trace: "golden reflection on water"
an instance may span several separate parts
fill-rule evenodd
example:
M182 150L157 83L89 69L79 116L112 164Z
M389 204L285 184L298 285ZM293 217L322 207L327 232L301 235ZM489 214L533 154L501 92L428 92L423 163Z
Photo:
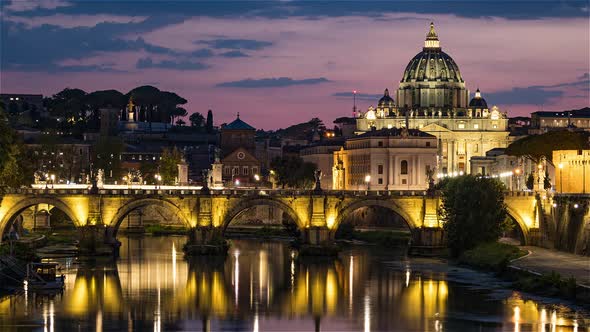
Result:
M257 241L235 240L227 258L195 258L185 261L180 250L185 240L181 237L162 238L122 239L121 256L116 262L103 262L92 265L73 266L66 270L66 291L62 294L52 298L36 296L30 293L0 299L0 324L26 319L40 319L44 331L68 330L63 324L74 326L84 320L98 332L113 325L130 330L145 329L164 330L167 323L190 329L220 329L219 324L235 324L236 328L256 331L280 329L287 323L297 328L303 319L310 322L309 328L322 326L334 329L374 331L389 330L450 331L447 316L450 310L455 317L468 308L461 303L472 301L476 307L483 301L462 287L450 289L444 275L412 271L410 261L405 269L397 270L384 268L375 263L367 250L344 253L339 259L318 262L298 260L289 247L281 242L261 243ZM488 302L499 329L518 331L582 331L579 325L587 322L581 317L572 317L569 308L541 305L534 301L522 299L517 292L504 301ZM466 321L465 330L479 326L477 321Z

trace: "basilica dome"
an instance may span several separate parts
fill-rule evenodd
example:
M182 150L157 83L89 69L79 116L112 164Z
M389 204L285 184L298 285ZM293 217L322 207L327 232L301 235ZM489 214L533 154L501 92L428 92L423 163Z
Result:
M447 53L443 52L433 23L431 23L422 51L411 59L405 70L397 92L397 106L402 108L402 114L408 109L438 108L453 113L458 109L468 107L469 93L456 63Z
M433 23L431 23L430 30L427 36L423 50L411 59L404 72L401 82L441 81L444 82L463 82L458 65L449 55L442 51L438 37L434 29Z

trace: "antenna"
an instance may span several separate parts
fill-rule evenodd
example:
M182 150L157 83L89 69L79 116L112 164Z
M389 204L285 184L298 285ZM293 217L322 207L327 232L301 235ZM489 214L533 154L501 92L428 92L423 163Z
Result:
M353 118L356 118L356 114L357 110L356 105L356 98L357 90L353 90Z

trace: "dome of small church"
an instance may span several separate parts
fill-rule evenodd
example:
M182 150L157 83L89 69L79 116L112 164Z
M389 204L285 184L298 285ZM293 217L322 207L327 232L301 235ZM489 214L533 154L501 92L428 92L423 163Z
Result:
M394 101L392 97L390 97L389 90L387 89L385 89L383 97L381 97L378 103L378 107L380 108L385 107L393 107L394 103Z
M404 83L430 81L453 82L464 82L461 76L458 65L449 55L442 51L438 37L432 22L428 33L423 50L411 59L404 72L401 82Z
M488 109L487 103L485 99L482 97L479 89L477 89L475 94L474 98L472 98L469 104L470 109L471 108L482 109Z

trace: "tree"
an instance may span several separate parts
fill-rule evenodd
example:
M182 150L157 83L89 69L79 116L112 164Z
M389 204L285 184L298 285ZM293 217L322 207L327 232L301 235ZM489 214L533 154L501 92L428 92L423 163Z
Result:
M191 114L189 118L190 123L191 127L199 128L203 127L204 122L204 118L203 115L198 112L194 112L196 113Z
M508 147L505 151L507 155L522 156L531 160L537 165L543 157L551 162L553 150L580 150L590 148L588 141L589 134L585 132L555 131L551 131L541 135L531 135L513 142Z
M178 165L182 159L182 155L180 151L175 147L172 150L165 148L162 153L161 158L159 162L159 170L162 180L163 184L168 185L174 185L177 180L178 176Z
M208 133L212 133L213 131L213 115L212 110L208 110L207 114L206 123L206 132Z
M302 158L298 157L278 157L271 161L271 167L274 172L277 182L280 185L284 188L287 187L294 188L309 189L313 188L315 181L315 175L316 165L309 162L304 162Z
M183 119L179 119L176 121L176 125L179 126L184 126L186 123Z
M175 119L179 117L184 117L189 114L188 113L187 110L181 107L177 107L171 112L172 123L175 123Z
M23 158L24 148L21 142L19 141L15 131L10 127L7 115L4 108L4 104L0 102L0 190L7 188L15 188L24 185L30 184L32 180L32 173L26 166L25 158Z
M454 178L448 178L439 183L442 194L442 217L449 247L453 255L457 256L464 251L472 248L481 243L496 241L502 232L502 226L506 216L506 208L504 202L504 185L496 179L465 175Z
M532 173L530 173L527 178L526 183L526 185L527 189L532 190L533 190L534 186L534 177Z

